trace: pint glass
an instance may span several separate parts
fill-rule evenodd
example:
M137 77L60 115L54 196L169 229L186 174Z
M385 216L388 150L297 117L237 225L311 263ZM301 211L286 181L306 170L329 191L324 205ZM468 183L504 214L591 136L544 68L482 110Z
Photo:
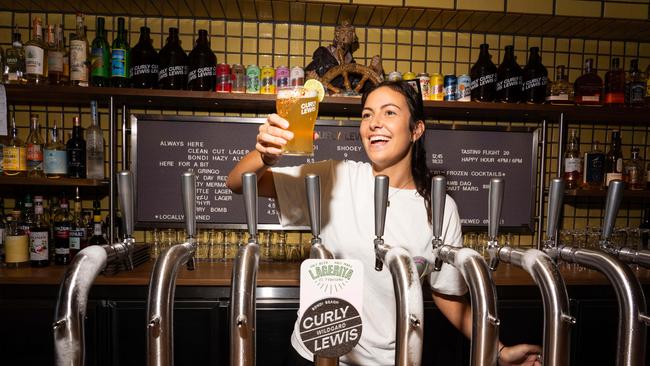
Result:
M316 91L306 89L300 86L278 89L276 104L276 108L278 115L286 119L289 123L289 130L294 133L294 138L285 145L283 152L286 155L310 156L313 155L313 134L315 122L318 114L318 97Z

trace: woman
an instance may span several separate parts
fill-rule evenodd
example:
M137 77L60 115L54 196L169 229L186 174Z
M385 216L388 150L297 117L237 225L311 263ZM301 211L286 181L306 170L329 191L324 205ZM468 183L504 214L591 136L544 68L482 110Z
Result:
M255 150L246 155L229 174L227 186L237 194L242 190L241 174L245 172L257 172L259 195L278 199L281 225L308 225L307 205L304 186L304 175L311 173L321 176L322 224L321 239L337 258L352 258L361 260L364 266L364 303L363 310L364 328L358 345L347 355L341 358L342 363L358 365L389 365L394 364L396 307L391 277L387 269L377 273L374 268L375 253L372 243L374 238L373 193L374 175L388 175L390 184L384 239L386 243L404 247L413 256L421 256L433 261L431 243L432 237L430 199L431 172L427 169L423 138L425 131L424 117L418 93L405 82L384 82L365 93L362 99L363 108L360 129L360 137L370 163L324 161L295 167L268 169L281 159L283 146L293 138L287 121L275 114L270 115L265 123L260 126ZM467 337L471 337L472 325L470 307L462 296L467 290L463 278L453 266L443 265L442 270L431 274L429 280L436 305L449 321ZM504 346L499 343L499 364L504 365L542 365L537 358L541 347L530 345ZM460 246L462 242L460 223L454 201L447 195L445 205L443 237L445 243ZM295 327L291 342L296 351L287 365L309 365L312 356L300 340Z

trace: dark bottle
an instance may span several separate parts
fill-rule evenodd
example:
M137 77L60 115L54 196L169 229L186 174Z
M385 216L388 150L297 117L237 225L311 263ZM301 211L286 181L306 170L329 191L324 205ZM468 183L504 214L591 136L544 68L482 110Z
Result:
M68 203L66 199L62 197L60 205L60 209L57 212L54 219L54 237L55 253L54 258L55 264L60 264L62 265L69 264L71 260L69 241L72 222L72 216L68 209Z
M522 69L517 63L514 54L514 47L508 44L505 48L504 58L497 70L496 97L497 101L512 103L518 103L521 99L522 77Z
M546 68L542 63L538 47L531 47L527 65L524 67L522 77L522 101L528 103L544 103L546 99L548 79L548 72Z
M34 201L35 204L34 209L34 223L29 235L30 262L32 267L43 267L49 265L49 228L45 221L43 205L43 196L35 196Z
M479 57L476 63L472 67L470 71L471 83L471 101L490 102L495 100L496 96L497 68L491 60L491 57L489 53L489 44L481 44Z
M169 36L165 45L161 50L159 56L160 62L158 76L158 84L159 88L177 90L185 89L187 84L188 60L187 55L181 46L178 34L178 29L173 27L169 29Z
M75 178L86 178L86 143L84 139L79 117L74 117L73 120L74 124L72 132L72 137L67 141L66 145L67 167L67 171L68 177Z
M576 79L574 83L575 103L581 105L600 105L603 85L603 82L601 78L593 67L593 59L590 58L585 61L585 70L584 74Z
M150 36L150 29L147 27L140 27L140 38L138 44L135 45L131 51L130 69L131 85L135 88L153 88L157 87L159 60L158 54L154 48Z
M93 234L88 241L88 245L102 245L107 244L107 241L103 234L102 226L103 226L101 215L100 215L98 209L93 216Z
M649 249L650 229L650 208L646 207L644 210L642 219L641 223L639 227L640 231L641 245L641 249L645 250Z
M189 62L187 84L189 90L202 91L208 91L214 89L216 80L216 57L210 47L207 30L199 30L198 37L194 48L189 55Z
M612 131L612 139L610 148L606 155L605 162L605 169L604 186L607 187L609 186L609 182L613 180L623 180L623 161L621 147L621 139L619 131Z
M109 82L111 75L111 49L106 38L105 23L105 19L102 17L97 17L96 24L96 38L92 41L91 50L91 82L92 86L101 87L109 86Z
M625 90L625 100L626 104L633 106L643 106L646 93L646 81L638 67L638 59L632 59L630 62L630 70L626 81Z
M584 163L583 186L586 189L598 189L602 188L604 180L605 153L600 150L599 141L595 140L593 144L592 149L590 152L585 153L584 158Z
M86 227L83 221L81 209L81 199L79 195L79 187L76 188L76 193L73 205L72 219L69 238L70 256L72 259L81 250L85 248L88 245L87 240L87 234Z
M623 105L625 102L625 72L620 66L620 62L619 58L613 58L612 61L610 70L606 73L604 87L604 105Z
M128 87L129 83L129 71L130 49L128 41L126 37L126 32L124 28L125 24L124 18L120 17L118 20L118 28L117 35L112 44L111 59L111 85L114 87L119 87L121 88Z

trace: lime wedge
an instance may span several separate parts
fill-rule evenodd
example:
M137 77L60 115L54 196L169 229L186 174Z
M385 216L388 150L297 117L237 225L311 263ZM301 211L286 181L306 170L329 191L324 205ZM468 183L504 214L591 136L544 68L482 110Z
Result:
M304 87L305 89L310 90L316 91L318 96L318 101L321 103L325 95L325 92L323 84L319 81L315 79L310 79L305 82Z

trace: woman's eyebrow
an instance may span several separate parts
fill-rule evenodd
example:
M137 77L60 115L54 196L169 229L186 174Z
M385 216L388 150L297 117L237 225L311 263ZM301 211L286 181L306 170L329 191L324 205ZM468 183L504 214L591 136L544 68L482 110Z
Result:
M378 109L384 109L384 108L392 106L397 108L401 110L401 108L397 105L393 103L388 103L383 105ZM372 111L373 109L369 107L364 107L363 110L368 110Z

